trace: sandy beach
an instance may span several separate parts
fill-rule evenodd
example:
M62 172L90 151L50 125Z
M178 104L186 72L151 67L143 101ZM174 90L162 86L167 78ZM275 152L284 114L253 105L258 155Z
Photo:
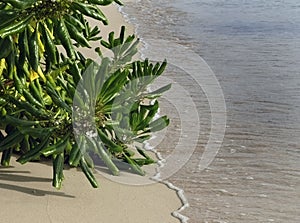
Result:
M82 172L75 169L64 170L65 179L61 190L57 190L51 186L52 172L51 163L29 163L23 166L13 161L10 168L0 168L1 222L10 222L15 223L22 222L29 223L51 222L56 223L71 222L75 223L88 222L92 223L96 222L129 223L150 223L155 222L174 223L179 222L176 218L172 217L171 213L180 207L181 203L177 196L175 191L168 189L164 184L153 184L145 186L133 186L112 182L99 174L95 174L100 185L99 189L93 189Z
M93 189L82 172L75 169L65 169L64 173L65 179L61 190L57 190L51 186L52 174L52 168L51 163L28 163L22 166L12 158L11 167L7 168L0 168L0 174L1 218L0 222L19 223L17 222L30 223L50 222L55 223L83 222L92 223L96 222L109 223L149 223L155 222L164 223L175 223L181 222L171 214L182 207L182 203L178 196L176 191L170 189L165 185L161 183L156 183L139 186L135 186L114 182L110 180L98 173L95 174L100 186L98 189ZM104 37L111 31L116 31L116 34L120 29L121 25L126 25L128 34L134 33L134 27L126 23L117 7L114 5L107 7L103 10L110 22L107 28L101 27L101 32ZM91 56L93 56L91 51L85 51ZM156 166L152 166L153 170Z

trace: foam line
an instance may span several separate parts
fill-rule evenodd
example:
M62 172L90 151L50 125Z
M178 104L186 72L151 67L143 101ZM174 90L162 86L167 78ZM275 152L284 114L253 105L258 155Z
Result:
M156 172L157 172L155 176L151 178L152 180L156 181L165 185L170 189L176 191L177 195L180 200L182 204L182 205L179 209L172 212L172 216L180 220L181 223L187 223L189 219L188 217L180 213L190 206L187 199L184 194L184 190L181 188L177 187L169 181L161 179L160 169L164 167L166 161L161 154L153 148L150 144L146 142L144 146L146 150L153 152L156 156L158 160L157 165L158 163L158 167L156 168ZM122 10L122 7L119 7L119 11L123 16L126 22L132 24L135 28L135 33L139 33L138 32L139 25L137 20L133 18L132 18ZM144 49L148 49L148 44L142 39L144 38L139 37L140 40ZM141 57L143 60L146 56L141 53ZM158 112L156 118L160 117L159 116L159 112ZM155 138L155 136L154 135L151 139Z

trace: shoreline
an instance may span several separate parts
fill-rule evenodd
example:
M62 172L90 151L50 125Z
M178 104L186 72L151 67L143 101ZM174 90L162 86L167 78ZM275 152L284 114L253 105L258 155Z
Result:
M164 167L164 161L165 161L160 152L147 143L146 148L147 146L149 151L153 152L158 160L158 165L156 168L156 173L154 177L151 178L165 185L171 190L175 191L182 204L181 207L171 213L173 217L179 219L181 223L187 223L189 219L189 217L180 213L184 212L190 205L187 198L186 197L183 189L178 187L167 180L164 180L160 179L160 176L159 169ZM123 16L123 20L125 20L126 24L132 25L134 34L140 39L140 49L138 53L139 53L140 58L145 58L142 51L148 48L148 44L141 35L140 37L139 34L138 29L139 24L132 18L129 17L131 16L122 10L122 7L118 7L119 11ZM123 0L125 7L127 2L134 2L134 0ZM155 138L157 136L151 136ZM152 139L148 140L151 141Z
M82 172L75 169L64 169L65 179L61 190L57 190L51 186L52 172L52 167L46 162L38 163L34 162L28 163L24 166L17 163L13 157L11 161L11 168L6 168L0 167L0 194L3 199L1 206L2 212L2 219L6 222L22 222L26 223L43 222L96 222L100 220L103 222L133 223L138 222L166 222L171 223L185 222L179 213L186 204L181 196L182 190L172 185L165 181L155 182L151 184L142 186L132 186L114 182L99 174L99 170L96 177L100 185L99 189L93 189ZM117 36L120 29L121 25L126 25L126 35L135 33L134 26L126 21L120 11L120 8L113 5L108 7L104 7L103 11L108 18L110 22L107 28L100 27L101 31L101 35L105 38L110 31L115 31ZM94 52L84 50L83 53L87 54L93 58ZM14 215L11 210L18 210L18 215ZM99 45L96 41L91 47ZM92 20L90 25L95 25ZM155 166L150 167L155 169Z
M179 219L181 223L186 223L190 220L189 219L186 215L182 214L190 205L187 198L184 193L183 189L178 187L167 180L164 180L160 179L160 176L159 169L164 167L164 162L165 160L159 151L152 147L147 142L146 146L149 151L153 152L158 160L158 165L156 168L156 173L151 179L163 184L169 188L171 190L175 191L177 195L178 199L180 199L181 203L181 207L171 213L173 217ZM128 24L134 28L132 30L136 36L140 39L140 49L138 53L139 53L140 58L144 58L146 56L144 56L142 51L148 48L148 44L141 35L140 37L138 31L139 25L134 18L130 18L130 15L125 12L122 8L123 7L118 7L119 11L123 16L123 20L125 20L126 24ZM137 2L134 0L123 0L125 7L128 2L132 3L133 2ZM153 139L156 137L154 134ZM153 140L151 138L149 141Z

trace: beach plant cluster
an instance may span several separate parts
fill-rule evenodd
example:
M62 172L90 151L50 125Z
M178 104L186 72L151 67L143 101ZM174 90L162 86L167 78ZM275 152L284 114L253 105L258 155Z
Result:
M147 59L134 61L133 57L137 52L138 39L133 35L125 36L125 26L120 27L120 33L117 37L113 31L105 40L101 35L101 26L109 24L106 17L102 12L101 7L114 3L122 4L119 0L0 0L0 127L1 131L0 138L1 166L9 166L12 155L17 156L17 161L22 164L32 161L38 161L46 159L52 160L53 166L53 186L60 189L64 178L63 173L64 166L77 167L81 169L94 188L99 186L93 173L94 164L93 157L99 156L114 176L120 173L116 161L123 161L129 164L133 171L141 175L146 174L141 167L154 162L144 149L143 142L151 137L152 133L160 130L167 126L169 122L167 116L155 117L160 107L157 98L165 91L169 89L170 84L151 92L148 87L154 80L162 74L166 66L166 62L158 63L152 63ZM95 61L81 53L81 48L91 48L91 41L99 43L95 49L100 59ZM88 17L98 20L99 25L92 27L88 21ZM104 56L103 50L111 51L111 56Z

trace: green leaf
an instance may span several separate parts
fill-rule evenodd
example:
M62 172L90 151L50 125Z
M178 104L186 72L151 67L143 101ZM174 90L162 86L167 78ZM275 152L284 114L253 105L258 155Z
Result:
M169 118L168 120L167 116L162 116L164 117L161 117L154 121L150 123L150 131L153 132L159 131L163 129L169 125Z
M168 85L162 87L152 92L148 93L146 93L145 97L149 99L154 99L161 96L162 94L170 89L172 84L168 84Z

